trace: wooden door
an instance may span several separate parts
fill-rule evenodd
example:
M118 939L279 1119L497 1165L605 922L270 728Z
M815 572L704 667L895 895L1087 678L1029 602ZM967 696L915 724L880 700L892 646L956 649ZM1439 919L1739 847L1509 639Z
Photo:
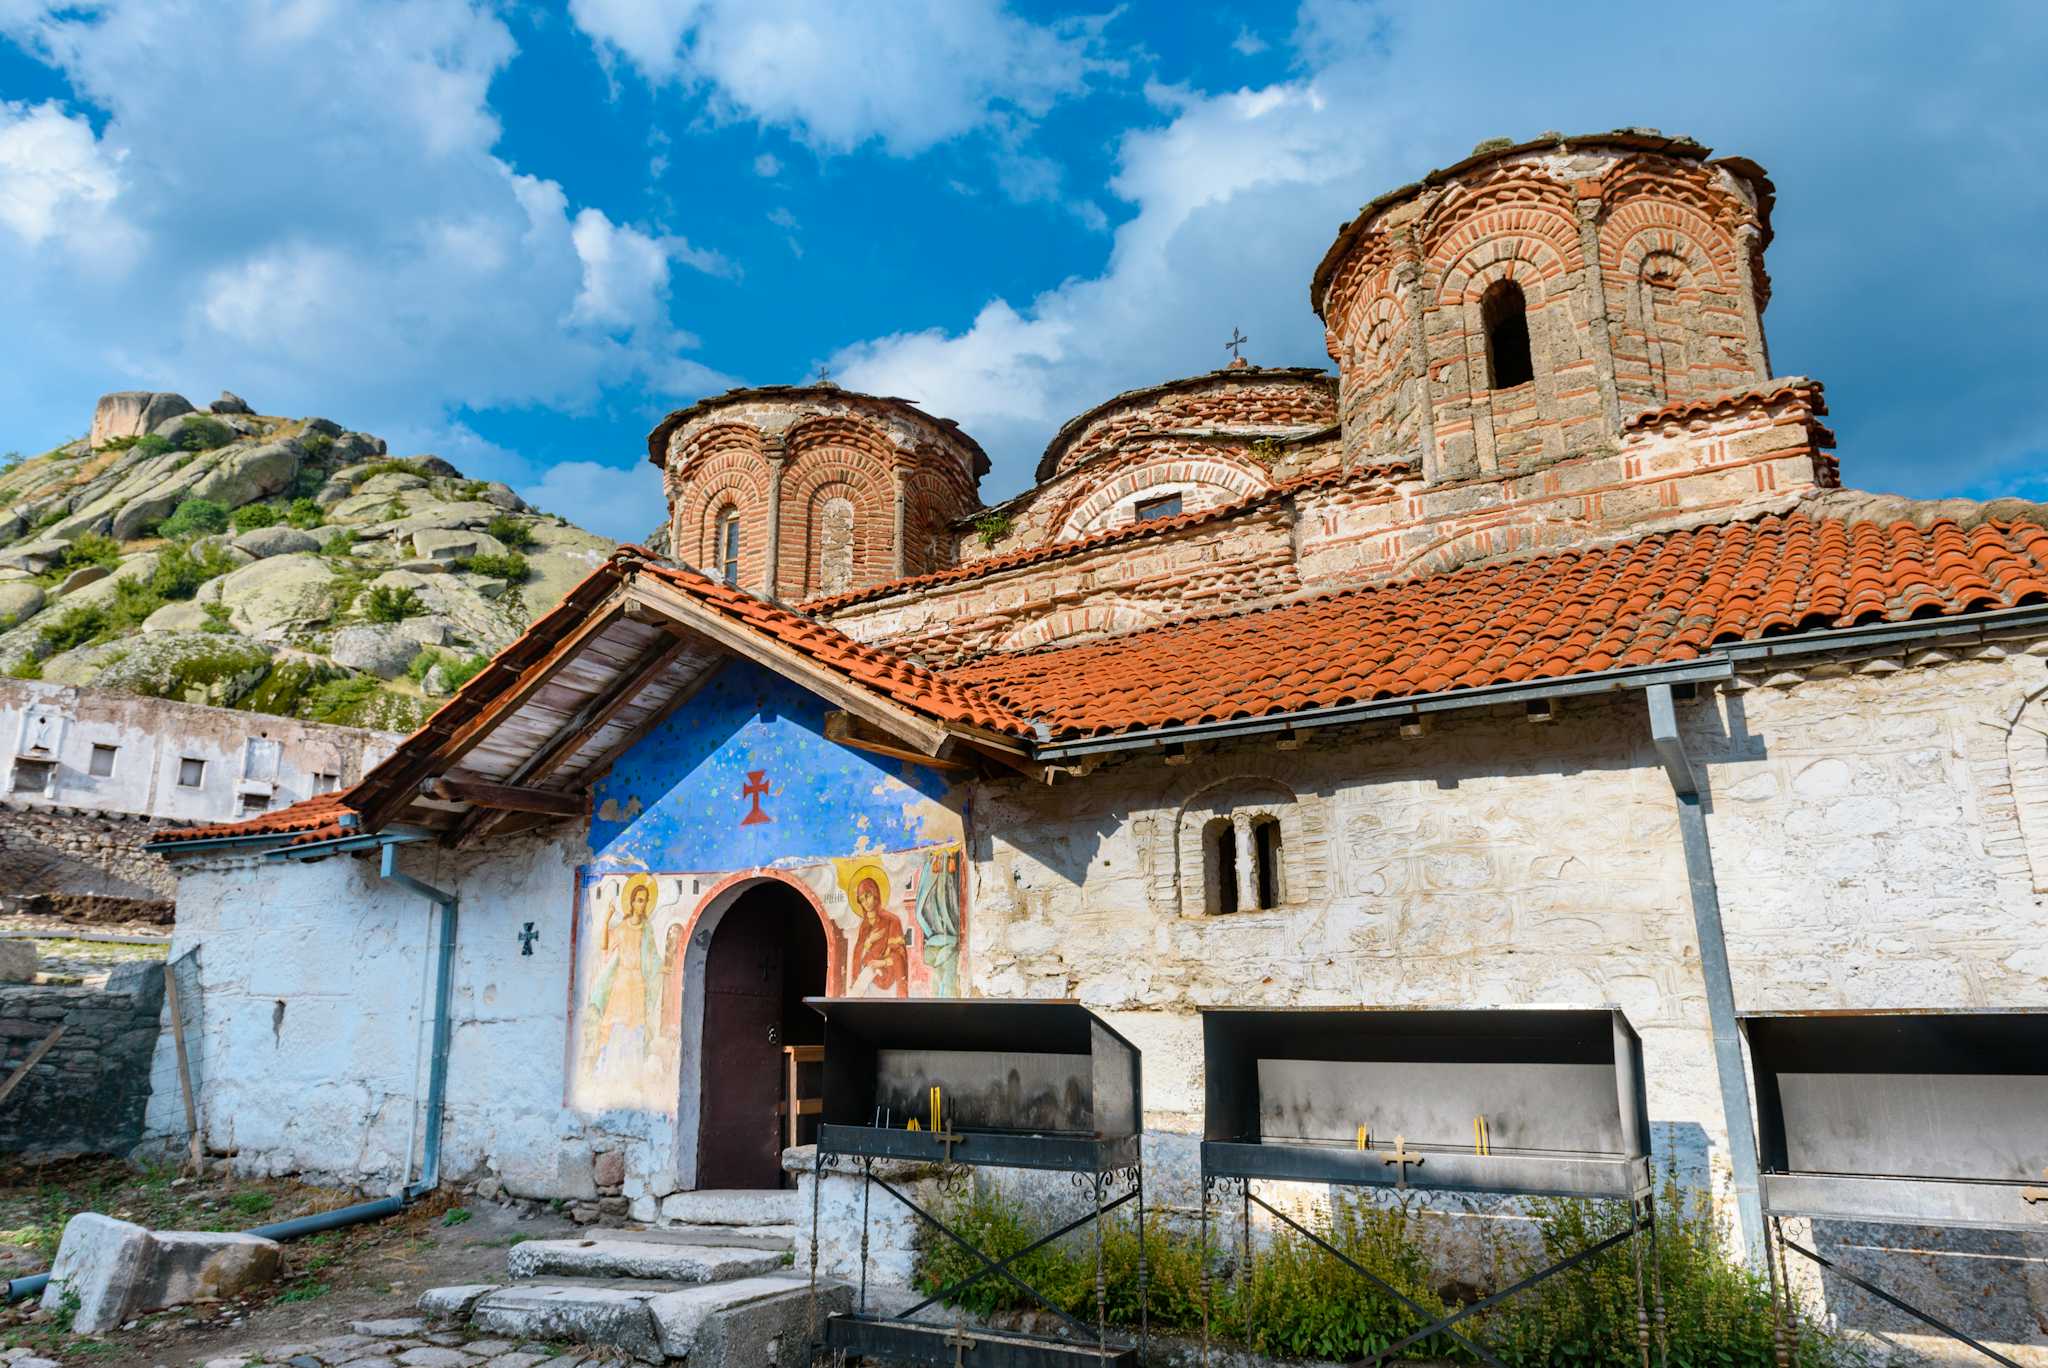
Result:
M706 959L698 1182L700 1189L781 1187L783 1061L784 953L785 917L775 900L745 895L729 909L715 930Z

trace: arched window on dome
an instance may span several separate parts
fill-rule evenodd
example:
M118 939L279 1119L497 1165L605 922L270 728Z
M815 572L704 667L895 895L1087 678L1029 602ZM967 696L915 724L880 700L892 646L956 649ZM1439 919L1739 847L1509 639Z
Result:
M1526 300L1523 289L1510 278L1493 282L1481 297L1480 312L1485 336L1490 388L1496 391L1530 383L1534 379Z
M716 559L721 580L728 586L738 587L740 573L740 514L736 508L728 507L720 516L717 524Z

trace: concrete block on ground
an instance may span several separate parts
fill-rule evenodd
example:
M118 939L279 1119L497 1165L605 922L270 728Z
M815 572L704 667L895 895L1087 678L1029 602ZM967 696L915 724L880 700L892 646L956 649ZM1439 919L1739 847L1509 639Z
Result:
M510 1248L507 1269L513 1279L533 1279L554 1275L605 1278L661 1279L687 1283L713 1282L768 1272L783 1267L783 1254L779 1251L696 1245L661 1240L591 1239L527 1241Z
M525 1339L562 1340L617 1347L643 1361L659 1363L663 1357L647 1302L654 1292L568 1285L503 1287L478 1301L471 1314L471 1325L478 1330Z
M276 1279L282 1267L282 1250L277 1241L243 1233L163 1231L150 1234L154 1249L146 1282L131 1308L144 1311L196 1301L230 1299Z
M71 1326L77 1333L97 1333L115 1327L128 1318L138 1286L147 1276L152 1249L149 1231L139 1225L94 1213L81 1213L67 1222L40 1305L54 1314L75 1301Z
M393 1338L421 1334L429 1327L423 1318L413 1317L400 1317L363 1320L352 1322L350 1328L354 1334L372 1338Z
M617 1231L609 1233L614 1237L671 1239L682 1243L782 1251L792 1249L797 1239L798 1226L777 1224L737 1226L678 1223L643 1232Z
M430 1289L422 1293L416 1304L418 1310L429 1318L458 1320L466 1318L478 1300L499 1289L500 1283L450 1286Z
M31 983L37 975L38 952L34 941L24 938L0 939L0 982L13 983Z
M762 1368L763 1364L789 1368L804 1362L811 1335L813 1305L808 1280L793 1276L748 1278L659 1294L648 1301L662 1351L671 1358L687 1358L690 1368ZM846 1283L819 1283L815 1309L818 1327L833 1313L852 1310L852 1292Z
M673 1193L661 1203L661 1218L666 1223L738 1226L794 1225L801 1215L797 1191L791 1190L704 1190Z

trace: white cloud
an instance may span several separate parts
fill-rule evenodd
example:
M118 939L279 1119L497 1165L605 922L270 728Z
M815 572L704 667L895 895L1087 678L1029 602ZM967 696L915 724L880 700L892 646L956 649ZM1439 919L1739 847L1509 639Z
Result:
M709 89L714 107L725 115L785 128L820 150L844 151L876 139L897 155L910 155L965 133L1002 124L1008 111L1041 116L1056 100L1079 92L1100 62L1091 55L1101 25L1043 26L1013 16L1001 0L903 0L879 6L857 0L572 0L571 17L603 52L622 57L652 83L676 82Z
M589 530L624 541L643 542L662 522L666 505L660 473L644 459L624 469L588 461L562 461L549 468L541 479L518 486L518 493L531 504Z
M1240 28L1239 33L1230 45L1233 50L1244 56L1255 56L1268 50L1269 44L1246 26Z
M2012 399L2012 352L2039 356L2037 317L2048 310L2048 281L2010 267L2012 244L2031 241L2048 210L2043 183L2010 175L2048 135L2048 114L2033 93L2048 53L2048 10L2016 3L1968 25L1929 24L1902 11L1867 11L1851 26L1824 12L1757 4L1691 36L1684 62L1641 64L1638 25L1586 15L1574 25L1574 63L1602 79L1578 81L1526 56L1554 39L1555 15L1544 8L1308 0L1297 17L1298 77L1264 87L1212 92L1157 85L1148 90L1161 122L1123 135L1113 191L1136 208L1117 228L1101 271L1052 286L1028 301L992 300L964 331L910 330L851 344L830 359L848 386L914 396L973 430L996 460L986 493L1001 498L1026 483L1039 448L1065 417L1123 388L1219 366L1233 324L1252 334L1252 359L1267 364L1330 364L1306 294L1311 272L1339 226L1365 200L1460 158L1483 137L1648 124L1685 132L1771 167L1780 187L1770 330L1778 370L1820 372L1844 435L1845 474L1875 487L1953 487L1969 468L1998 467L2040 440L2032 417ZM1955 280L2000 282L1992 291L1954 290ZM1926 443L1941 432L1940 459Z
M22 445L76 435L102 390L163 386L201 395L228 385L268 408L325 413L374 431L428 430L453 408L539 404L578 407L623 384L685 395L722 380L686 354L695 340L667 319L673 269L729 272L725 260L676 236L615 221L596 206L572 206L559 184L522 174L495 153L500 127L486 99L492 79L514 55L513 38L496 16L461 0L358 4L117 0L97 7L13 5L0 10L0 34L61 70L81 102L105 113L101 131L50 106L0 105L0 278L22 286L10 303L10 352L0 359L0 406L40 427ZM166 53L204 53L197 67Z
M782 161L771 153L760 153L754 160L753 165L754 173L761 178L771 179L779 175L783 168Z
M778 207L765 215L769 223L787 230L794 230L798 225L798 221L792 211L785 207Z
M0 224L32 249L50 242L85 265L120 273L127 270L141 246L141 235L122 215L117 201L121 193L120 154L103 148L85 119L68 115L53 101L34 106L0 101Z

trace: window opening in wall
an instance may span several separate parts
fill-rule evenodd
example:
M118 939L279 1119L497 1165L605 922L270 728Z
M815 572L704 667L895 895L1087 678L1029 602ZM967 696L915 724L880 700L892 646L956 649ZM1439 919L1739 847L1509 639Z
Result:
M1263 910L1277 908L1281 899L1281 866L1282 839L1279 821L1271 816L1253 819L1251 826L1255 879L1255 889L1258 907Z
M200 758L184 757L179 762L178 778L177 782L179 787L196 788L202 786L206 762Z
M257 737L246 740L243 774L245 780L260 782L275 782L281 757L281 742L267 738Z
M1499 391L1533 381L1533 367L1525 295L1520 286L1512 280L1499 280L1487 289L1481 300L1481 319L1485 335L1491 388Z
M1234 827L1229 817L1217 817L1205 825L1203 836L1208 910L1214 914L1230 914L1238 911L1237 858Z
M14 765L11 788L14 793L47 793L56 762L24 759L17 759Z
M316 772L313 777L313 791L317 793L332 791L339 786L339 774L323 772Z
M103 778L112 776L114 768L117 747L95 743L91 749L89 771L91 776Z
M740 517L737 509L729 509L720 517L718 537L718 558L721 578L726 585L736 587L739 581L740 535Z
M269 800L266 795L254 793L246 793L241 795L240 802L240 813L244 816L259 814L269 810Z
M1135 515L1137 520L1148 520L1178 516L1183 510L1183 495L1175 494L1139 501L1135 506Z

